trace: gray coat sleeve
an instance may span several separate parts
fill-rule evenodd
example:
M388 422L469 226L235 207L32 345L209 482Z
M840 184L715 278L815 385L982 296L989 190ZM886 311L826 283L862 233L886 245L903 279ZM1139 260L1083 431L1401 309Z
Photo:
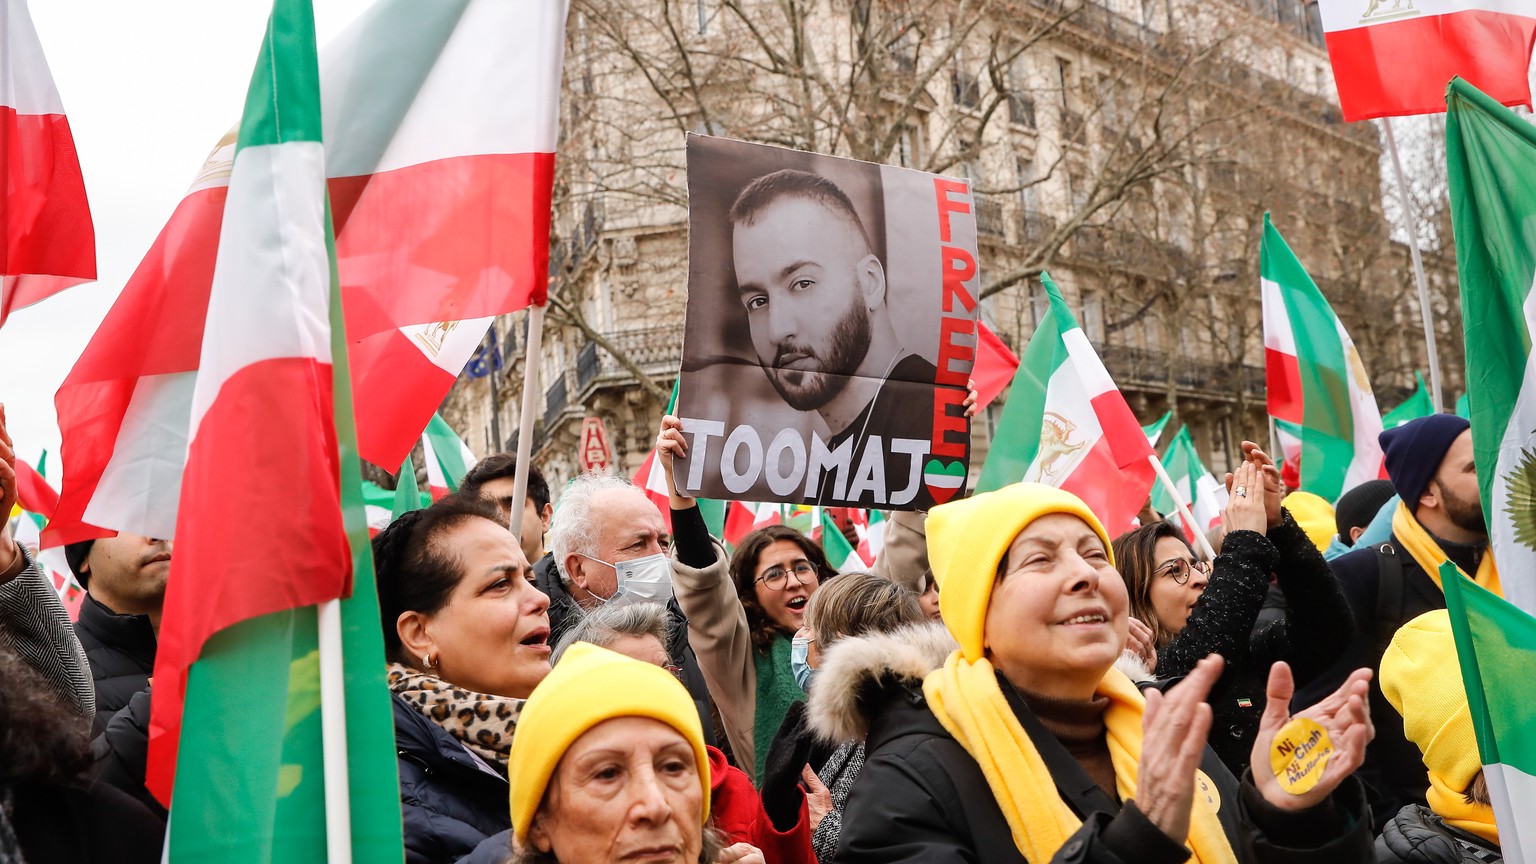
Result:
M26 567L19 575L0 586L0 643L14 652L49 682L78 714L90 722L95 717L95 698L93 682L86 656L50 578L26 549L18 544L26 561Z

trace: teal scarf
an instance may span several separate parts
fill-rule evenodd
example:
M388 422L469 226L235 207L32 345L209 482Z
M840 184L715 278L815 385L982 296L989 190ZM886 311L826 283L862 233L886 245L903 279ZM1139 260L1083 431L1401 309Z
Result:
M756 693L754 717L754 733L755 779L758 786L762 785L768 752L771 744L791 705L796 701L805 699L806 695L795 681L790 660L791 652L791 639L782 633L774 636L768 652L753 651L753 656L756 673Z

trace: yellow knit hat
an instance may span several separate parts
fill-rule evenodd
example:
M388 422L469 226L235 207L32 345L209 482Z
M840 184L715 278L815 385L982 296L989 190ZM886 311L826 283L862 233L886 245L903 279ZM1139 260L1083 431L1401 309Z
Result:
M1297 490L1286 496L1282 502L1315 547L1322 552L1329 547L1337 529L1334 507L1325 499L1315 494Z
M508 765L512 827L518 842L524 842L554 771L569 747L582 735L604 721L624 717L640 717L658 720L679 732L692 745L703 793L703 821L708 820L711 785L708 759L698 711L684 686L665 669L584 642L571 646L553 671L539 684L523 708L516 727Z
M1426 613L1401 626L1383 655L1380 666L1380 683L1384 695L1403 717L1405 736L1420 748L1426 768L1454 790L1465 791L1482 766L1467 697L1462 685L1455 643L1446 609Z
M1054 513L1070 514L1083 520L1099 535L1113 566L1111 541L1099 520L1081 499L1067 491L1036 483L1020 483L935 507L929 513L927 524L928 557L940 589L940 605L943 621L958 642L966 660L973 663L983 656L985 619L998 567L1015 538L1035 519Z

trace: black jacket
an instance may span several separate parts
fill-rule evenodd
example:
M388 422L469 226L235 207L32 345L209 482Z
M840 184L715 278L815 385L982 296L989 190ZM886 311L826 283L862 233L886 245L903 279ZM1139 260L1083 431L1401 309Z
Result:
M718 746L711 708L711 698L695 654L689 642L687 619L674 597L667 604L670 620L670 642L667 648L672 661L682 668L681 677L699 712L707 746ZM548 553L534 565L536 587L549 597L550 645L556 645L569 629L579 622L584 613L563 583L552 553Z
M1503 861L1500 848L1476 836L1447 825L1444 820L1427 808L1409 804L1388 821L1375 846L1377 864L1498 864Z
M1264 707L1270 666L1283 659L1291 666L1297 682L1311 680L1328 667L1348 643L1355 627L1350 608L1326 561L1286 510L1283 523L1265 534L1237 530L1226 536L1207 589L1194 607L1182 632L1159 651L1158 678L1179 678L1189 673L1201 659L1213 653L1220 653L1229 664L1207 699L1214 712L1209 744L1235 776L1245 772ZM1255 628L1273 573L1285 607L1284 616Z
M143 615L120 615L108 609L88 593L82 603L75 629L89 664L96 694L96 714L93 734L102 734L114 714L127 706L134 695L148 686L148 679L153 673L157 644L155 634L148 617Z
M1021 864L1025 861L977 763L927 709L919 679L895 666L867 674L856 700L868 718L866 763L853 787L844 812L837 861L841 864L920 862L927 864ZM1240 784L1208 747L1201 766L1216 787L1220 818L1239 861L1248 864L1356 863L1370 860L1371 839L1362 789L1351 779L1323 805L1296 815L1272 809L1247 780ZM1058 793L1085 819L1082 826L1059 850L1052 861L1100 864L1171 864L1187 860L1187 849L1165 837L1130 801L1121 807L1108 799L1059 743L1056 748L1064 760L1050 756L1049 741L1040 751L1056 775ZM1011 692L1007 698L1026 729L1050 737ZM819 713L820 694L812 693L812 715ZM867 638L839 642L838 650Z
M166 823L112 786L82 779L59 785L24 784L10 791L12 811L9 819L28 864L155 864L160 862Z
M104 731L92 741L92 751L95 762L92 773L97 781L114 786L137 800L162 819L167 816L167 811L149 792L145 786L147 766L148 737L151 703L151 690L147 687L134 695L127 706L113 715Z
M1378 832L1407 804L1424 804L1428 781L1419 749L1405 738L1402 717L1383 696L1379 683L1379 665L1385 647L1399 627L1420 615L1446 606L1443 592L1394 537L1392 543L1360 549L1335 559L1331 565L1355 617L1355 633L1336 662L1308 686L1300 687L1295 703L1297 707L1315 703L1336 689L1355 668L1370 667L1374 673L1370 687L1370 711L1376 732L1358 775L1370 789L1370 801ZM1475 573L1481 550L1438 540L1446 554L1468 573ZM1385 580L1395 580L1398 589L1382 590Z
M458 862L473 854L475 862L504 860L510 833L509 785L506 777L490 769L441 727L437 726L396 696L393 701L401 795L405 857L408 864L442 864Z

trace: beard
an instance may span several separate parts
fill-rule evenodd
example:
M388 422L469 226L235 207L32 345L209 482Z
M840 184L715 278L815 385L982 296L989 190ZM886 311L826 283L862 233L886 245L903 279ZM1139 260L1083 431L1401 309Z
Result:
M1480 498L1465 499L1458 496L1445 486L1437 483L1437 490L1443 502L1446 515L1454 525L1463 530L1483 535L1487 535L1487 525Z
M847 379L862 363L869 349L871 330L868 310L855 297L848 310L834 327L824 353L816 348L791 342L783 342L778 345L772 365L764 368L774 388L794 410L805 411L819 409L839 393L847 385ZM816 369L787 369L781 367L782 357L792 353L807 354L819 361Z

